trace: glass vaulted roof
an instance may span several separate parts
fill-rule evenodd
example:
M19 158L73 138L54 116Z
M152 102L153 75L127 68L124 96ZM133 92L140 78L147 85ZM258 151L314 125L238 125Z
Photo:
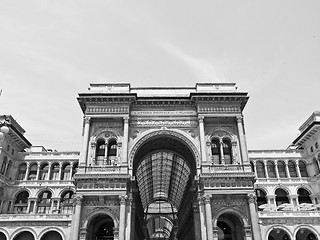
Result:
M137 169L136 176L141 199L144 210L148 212L149 206L151 211L155 207L152 203L159 201L165 201L171 204L161 204L163 208L171 207L171 211L168 208L168 212L174 212L179 209L186 186L191 173L189 167L183 158L173 152L165 150L160 150L146 155L140 163ZM163 209L159 212L167 210Z

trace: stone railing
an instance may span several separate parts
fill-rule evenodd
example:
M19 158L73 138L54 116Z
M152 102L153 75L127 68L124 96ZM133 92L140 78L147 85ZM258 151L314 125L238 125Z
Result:
M107 165L105 166L86 166L85 168L85 172L88 173L111 174L126 174L127 172L127 167L123 166L111 165Z
M258 213L259 217L263 218L278 217L320 217L320 211L259 211Z
M229 164L224 165L220 164L222 165L202 165L202 173L214 173L237 172L237 173L242 172L249 172L251 171L251 167L250 164L243 165L237 164Z
M73 185L73 181L71 180L16 180L15 183L16 185L23 186L53 186L51 185L57 186L57 185L61 186L68 185Z

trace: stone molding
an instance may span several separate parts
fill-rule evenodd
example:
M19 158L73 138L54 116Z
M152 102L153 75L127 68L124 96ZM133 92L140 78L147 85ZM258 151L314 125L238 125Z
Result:
M191 120L133 120L135 121L130 121L130 126L135 127L197 127L198 124L197 121Z
M125 113L129 113L129 107L127 106L116 106L112 107L96 106L88 106L86 110L87 115L88 114L92 113L91 114L109 113L115 114L117 113L121 113L121 114Z
M200 151L196 145L195 144L192 138L184 132L176 129L174 130L163 128L165 129L156 130L152 130L144 132L139 138L135 140L135 141L129 152L129 167L132 168L133 166L133 160L136 153L141 146L149 139L153 137L164 135L165 136L171 136L175 137L179 139L187 145L190 149L195 157L196 165L198 167L199 167L200 161Z

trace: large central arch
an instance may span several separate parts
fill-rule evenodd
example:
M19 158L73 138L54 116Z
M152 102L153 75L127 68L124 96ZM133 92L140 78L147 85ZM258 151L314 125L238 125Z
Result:
M181 239L194 239L193 214L192 202L193 198L194 190L191 191L194 177L197 171L197 166L199 162L199 155L198 150L192 139L187 135L178 131L163 129L146 133L136 141L130 152L129 161L132 171L132 173L136 180L136 193L134 197L136 208L135 224L134 228L137 232L134 239L143 239L146 237L149 239L170 239L175 236L180 236Z

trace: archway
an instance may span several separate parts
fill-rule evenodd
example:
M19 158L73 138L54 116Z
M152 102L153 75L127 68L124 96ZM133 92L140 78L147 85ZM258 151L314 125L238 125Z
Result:
M289 235L284 229L279 228L275 228L269 233L268 238L268 240L291 240L290 236Z
M318 240L318 239L314 233L310 230L306 228L300 228L296 234L296 238L294 239L299 240Z
M63 240L61 235L59 235L61 234L55 231L49 231L45 233L41 238L41 240Z
M105 214L99 214L90 221L88 225L87 232L87 238L85 239L98 240L113 240L114 238L114 223L113 219L109 216Z
M220 216L219 217L217 222L218 236L218 240L243 240L245 236L243 223L239 218L239 217L234 214L230 213L225 213Z
M5 234L1 232L0 233L0 240L7 240L7 238Z
M14 240L35 240L35 239L32 233L31 233L27 231L22 231L24 232L20 232L16 237L15 235Z
M174 239L175 236L179 239L195 239L192 204L194 192L190 191L196 171L196 163L194 154L188 145L178 137L165 134L149 137L137 150L133 160L133 175L135 176L136 182L134 199L136 204L135 221L135 226L131 226L135 231L134 239Z

